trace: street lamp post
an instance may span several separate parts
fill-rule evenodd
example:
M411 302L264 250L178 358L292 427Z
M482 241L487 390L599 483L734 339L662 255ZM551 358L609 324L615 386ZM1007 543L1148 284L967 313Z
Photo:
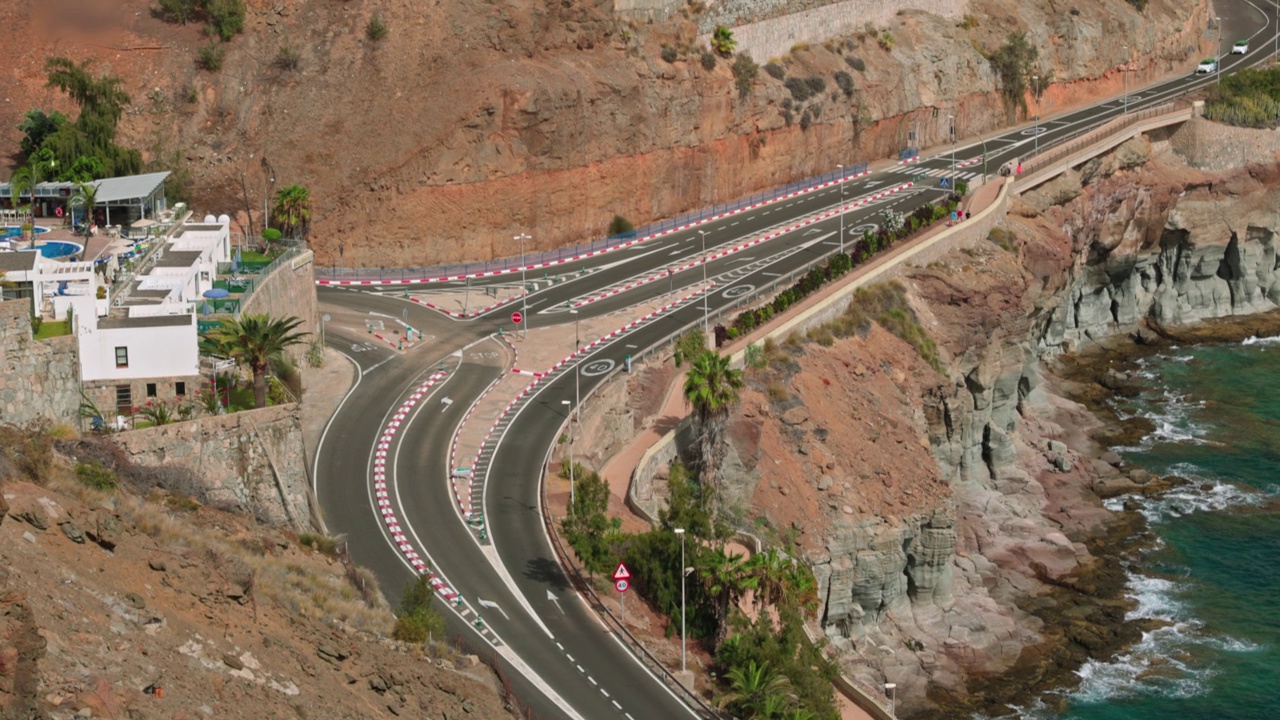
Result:
M951 192L954 192L956 187L956 164L955 155L956 133L955 115L948 115L951 146L951 167L949 184Z
M528 313L527 308L527 302L528 288L526 278L526 274L524 250L524 241L532 238L528 234L522 233L513 238L520 242L521 269L522 287L522 315L521 319L524 331L524 337L527 338Z
M1034 143L1035 153L1038 154L1039 120L1039 112L1040 92L1039 79L1038 75L1033 75L1033 90L1035 95L1036 105L1035 125L1034 136Z
M569 511L570 516L574 514L575 500L575 482L574 471L573 448L573 415L576 409L576 405L572 405L569 410L569 452L568 457L569 473L569 477L571 485L571 493ZM569 400L562 400L560 404L568 406L571 404Z
M884 685L885 690L889 693L891 703L890 714L892 717L896 717L895 698L896 683L887 682Z
M685 570L685 528L675 528L674 531L680 538L681 542L681 643L682 651L681 656L682 660L681 667L682 674L687 671L686 658L686 641L687 637L686 628L686 617L685 613L686 603L686 596L685 587L687 574Z
M985 137L981 136L980 137L983 149L982 162L982 184L985 184L987 171L987 147L985 143Z
M1217 54L1215 65L1215 83L1220 85L1221 70L1222 39L1223 35L1221 21L1221 17L1215 17L1215 23L1218 31Z
M704 306L704 335L709 335L709 293L707 289L707 284L708 280L707 273L707 266L709 259L706 254L705 238L706 230L698 230L702 245L704 284L703 292Z
M1128 50L1128 46L1124 45L1122 48L1125 58L1125 62L1122 70L1124 99L1124 114L1127 116L1128 108L1127 78L1129 59Z
M845 190L845 166L841 164L836 165L840 171L841 176L840 181L840 229L839 233L840 239L839 243L840 253L844 254L844 240L845 236L844 217L844 212L845 208L844 204Z

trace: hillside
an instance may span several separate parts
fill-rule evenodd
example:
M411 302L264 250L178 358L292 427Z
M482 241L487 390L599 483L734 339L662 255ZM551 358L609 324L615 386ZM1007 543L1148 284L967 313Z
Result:
M111 9L58 0L0 6L0 22L8 32L0 51L0 66L7 69L4 104L0 105L0 147L16 150L21 115L32 107L71 109L63 96L44 87L43 58L60 53L121 76L134 102L122 124L123 141L189 172L196 206L220 212L261 208L273 172L277 186L297 182L311 187L315 208L313 243L323 265L417 265L516 254L511 236L528 231L539 249L600 236L615 212L639 224L850 164L897 155L913 128L923 146L945 143L948 114L955 114L961 138L975 136L1009 120L1010 98L1001 99L999 78L983 54L997 51L1010 32L1023 31L1041 56L1035 67L1054 80L1039 99L1044 113L1120 91L1122 50L1107 37L1131 38L1131 85L1187 64L1202 43L1208 5L1152 0L1141 14L1124 0L1080 0L1067 11L1045 1L970 0L968 21L958 24L921 11L903 11L886 27L812 46L796 46L771 74L762 65L741 96L728 58L707 69L696 41L692 5L670 22L649 25L618 21L608 0L419 3L411 0L249 0L245 31L227 44L220 70L198 70L195 59L208 42L197 24L182 26L157 18L151 0L122 0ZM815 77L824 88L809 98L784 84ZM385 39L371 40L366 31L375 14L388 30Z
M432 654L386 639L394 620L372 584L366 602L354 582L371 582L367 572L345 568L338 558L303 546L296 537L257 525L251 518L216 511L153 487L144 498L136 493L156 480L145 471L117 466L122 487L111 492L92 489L72 471L76 457L111 468L115 454L91 441L52 440L39 431L25 432L1 427L0 478L0 719L69 718L260 718L507 717L494 674L474 657L440 645ZM112 473L81 473L98 482Z

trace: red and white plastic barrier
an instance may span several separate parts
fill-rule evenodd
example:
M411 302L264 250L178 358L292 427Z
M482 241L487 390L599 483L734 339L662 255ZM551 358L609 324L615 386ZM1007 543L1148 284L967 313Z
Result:
M866 170L860 173L818 184L798 191L722 213L613 246L552 261L531 264L526 266L481 272L397 280L352 280L318 279L315 284L344 286L423 284L497 276L516 272L548 268L635 246L640 243L744 212L763 207L868 175L872 171ZM503 304L499 303L487 309Z
M401 405L389 420L376 445L373 465L374 491L378 511L397 548L417 573L426 575L436 592L447 601L453 602L459 594L433 573L416 551L401 527L389 497L386 480L386 465L387 453L396 434L409 413L434 384L445 377L445 373L437 372L428 377Z

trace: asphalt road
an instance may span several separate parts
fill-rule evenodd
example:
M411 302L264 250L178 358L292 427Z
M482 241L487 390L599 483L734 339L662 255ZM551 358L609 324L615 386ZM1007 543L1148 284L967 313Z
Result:
M502 369L460 348L482 342L500 327L512 332L509 313L523 303L512 303L471 321L456 321L398 297L402 290L320 288L321 305L331 316L327 342L348 354L359 369L358 382L332 419L318 451L314 479L330 532L348 537L354 560L374 570L393 599L412 574L391 543L371 503L371 451L387 419L409 391L443 364L448 374L405 422L392 450L388 481L395 485L397 511L427 561L467 600L464 608L449 608L451 633L466 634L471 645L489 643L508 663L524 661L533 672L506 672L517 694L541 717L660 719L688 716L689 712L630 655L574 597L549 545L540 513L540 480L544 460L565 418L563 400L574 400L574 365L554 375L519 407L475 481L481 485L490 536L485 543L461 520L448 488L448 447L464 410ZM580 317L613 312L675 289L700 287L705 267L699 265L668 275L665 269L685 264L716 251L808 216L910 181L917 186L844 214L845 243L853 243L890 206L904 212L944 195L937 182L945 175L971 180L986 171L1072 137L1125 112L1123 99L1115 100L988 137L985 143L971 141L947 152L822 189L582 261L545 279L541 270L527 273L538 288L524 299L532 327L568 322L567 307L630 281L661 274L661 279L580 307ZM623 367L625 359L712 314L838 248L842 223L834 217L705 264L706 276L717 284L712 293L665 314L598 348L578 364L583 395ZM1223 56L1224 72L1256 62L1270 53L1274 20L1246 1L1221 2L1224 51L1237 39L1253 37L1249 55ZM370 339L362 324L369 318L404 322L427 333L428 341L402 354ZM1130 92L1128 111L1157 105L1218 78L1190 74ZM472 280L473 290L518 279L515 275ZM475 614L482 613L487 632L476 631ZM433 282L434 288L464 285Z

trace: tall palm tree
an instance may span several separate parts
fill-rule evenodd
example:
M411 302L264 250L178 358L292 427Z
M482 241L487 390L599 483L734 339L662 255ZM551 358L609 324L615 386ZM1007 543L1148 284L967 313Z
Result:
M11 200L15 210L19 209L22 196L30 194L34 203L34 189L42 181L40 165L31 164L14 170L9 180ZM34 225L31 231L31 239L34 240Z
M752 557L744 569L747 574L754 578L756 587L754 599L758 608L767 605L773 606L781 603L787 598L792 571L792 562L773 547Z
M715 643L718 647L728 634L728 622L730 609L746 591L755 588L755 579L746 572L746 560L743 554L727 554L722 548L699 554L697 562L699 576L708 592L715 600L715 609L717 624Z
M696 423L696 431L699 442L699 479L704 488L715 491L715 504L719 505L719 470L726 451L725 430L730 410L739 400L738 392L743 386L743 372L730 367L730 359L712 350L706 350L695 359L686 377L684 389L685 398L693 406Z
M311 216L309 189L304 186L294 184L283 188L276 193L272 211L272 216L283 231L290 237L296 237L300 234L305 235Z
M272 360L280 357L286 348L303 342L306 334L292 332L303 322L297 317L270 319L264 314L243 316L239 319L223 319L220 326L209 332L210 339L227 355L250 368L253 375L253 384L255 407L261 408L266 406L266 376Z
M786 677L773 671L767 663L759 664L754 660L749 660L746 665L733 667L724 675L730 686L729 691L718 698L716 704L720 707L730 707L740 716L745 718L772 717L764 712L775 712L785 707L785 702L791 695L791 685ZM768 701L769 697L779 697L783 702L782 707L778 707L778 701Z
M68 204L73 211L78 208L83 208L85 215L83 226L83 231L86 237L89 237L92 220L93 211L96 206L96 195L98 188L96 183L88 183L77 181L75 194L71 197Z

